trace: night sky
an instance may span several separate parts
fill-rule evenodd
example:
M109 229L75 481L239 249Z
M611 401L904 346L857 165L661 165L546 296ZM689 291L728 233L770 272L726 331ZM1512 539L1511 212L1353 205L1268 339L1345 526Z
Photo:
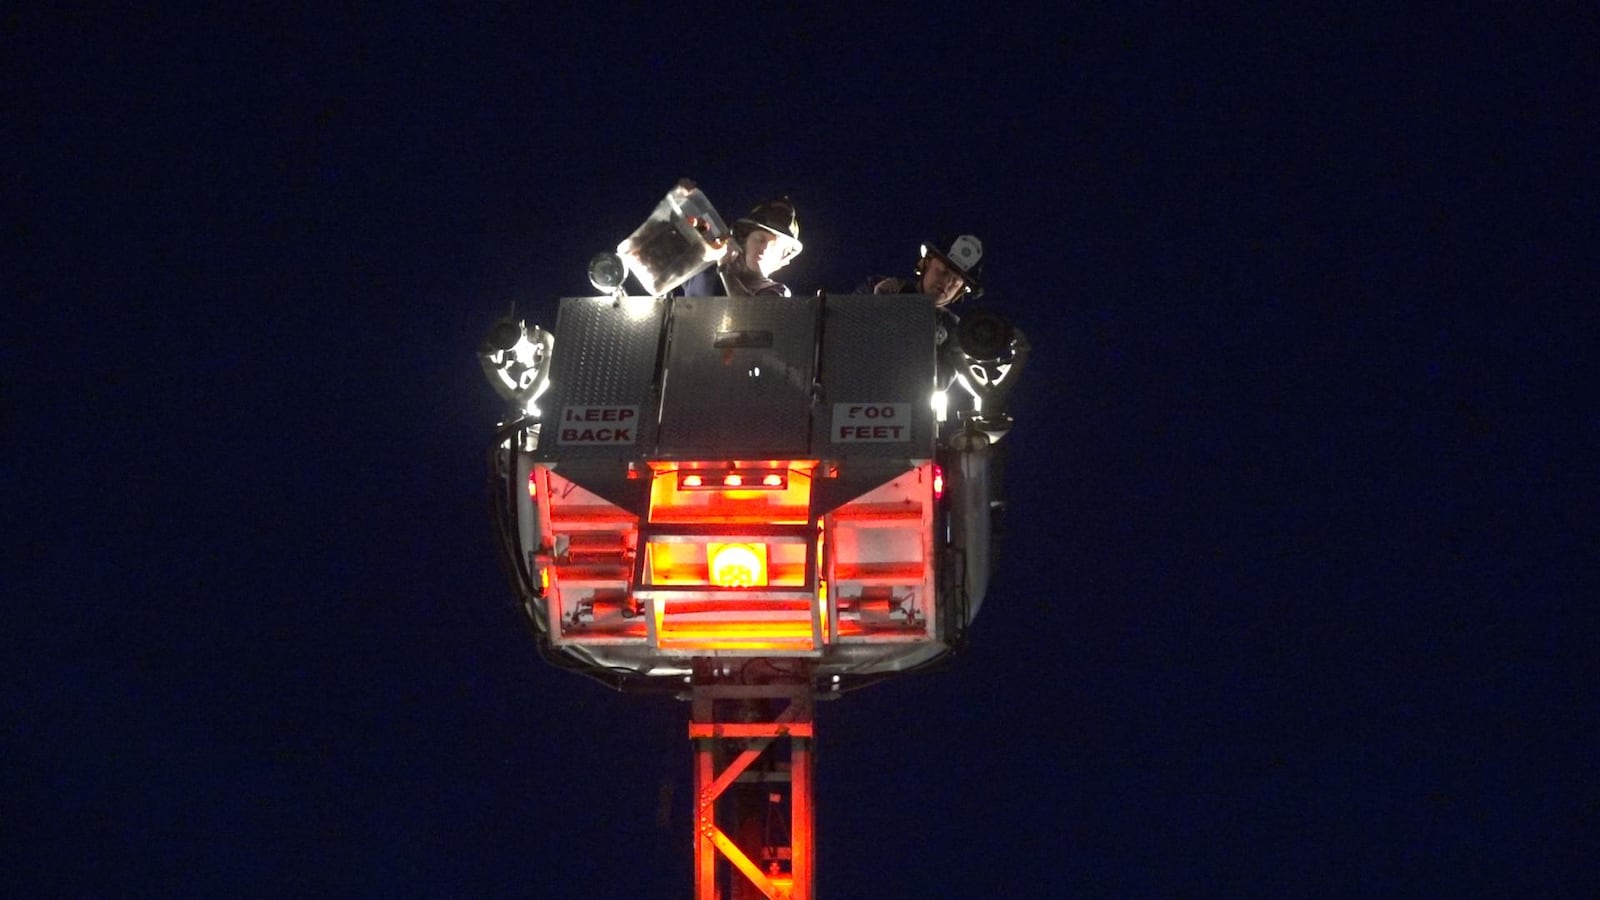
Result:
M688 706L615 692L540 662L496 557L487 510L485 455L502 408L473 357L487 327L508 310L550 327L559 297L590 294L583 265L627 235L680 176L695 178L727 219L780 192L795 198L806 251L783 275L798 292L848 292L869 276L908 274L920 241L950 230L979 234L989 253L987 305L1025 329L1035 350L1015 399L1001 568L965 652L946 668L858 691L818 709L818 885L823 897L1594 897L1600 894L1600 697L1594 678L1599 418L1585 371L1596 338L1600 233L1600 19L1590 3L1557 15L1505 3L1454 16L1309 6L1100 12L929 6L870 13L631 10L489 4L245 5L205 14L30 3L0 13L0 209L4 216L0 371L7 625L0 627L0 873L15 896L687 897L691 889Z

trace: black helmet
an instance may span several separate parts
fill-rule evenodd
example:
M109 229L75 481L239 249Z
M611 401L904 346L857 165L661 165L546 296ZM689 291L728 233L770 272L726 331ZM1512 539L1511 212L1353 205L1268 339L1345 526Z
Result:
M734 228L738 240L742 240L754 228L760 228L793 241L792 254L798 254L803 246L799 240L800 230L796 213L792 202L786 197L757 204L746 216L735 221Z
M983 250L982 242L972 234L947 235L937 243L924 242L921 246L921 256L916 270L918 277L922 275L927 259L931 256L937 257L945 264L961 275L965 282L964 292L968 296L976 297L982 294Z

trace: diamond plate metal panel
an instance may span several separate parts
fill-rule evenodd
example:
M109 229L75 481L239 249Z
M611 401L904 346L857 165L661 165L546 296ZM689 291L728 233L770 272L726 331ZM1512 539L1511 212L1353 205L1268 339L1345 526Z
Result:
M664 385L659 448L662 457L714 456L724 458L802 457L808 455L811 430L811 402L819 299L811 298L696 297L675 299Z
M628 297L619 302L610 297L562 299L553 336L551 388L542 405L548 410L535 458L549 460L637 458L649 452L655 441L655 403L653 386L666 303L656 298Z
M826 299L820 373L824 394L813 424L815 453L827 458L927 458L932 455L935 427L931 398L935 382L935 314L927 299L916 295L870 295L862 296L831 296ZM901 430L894 430L904 416L910 417Z

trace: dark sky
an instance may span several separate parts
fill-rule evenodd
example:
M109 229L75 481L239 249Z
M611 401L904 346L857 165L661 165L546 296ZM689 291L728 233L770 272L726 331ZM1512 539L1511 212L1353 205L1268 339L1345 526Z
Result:
M1190 13L1154 6L1095 13L961 6L874 13L755 13L732 5L693 20L661 8L418 3L174 13L28 4L0 14L3 418L6 542L0 870L22 896L684 897L690 892L689 753L683 703L617 694L539 662L496 561L486 509L484 459L500 407L472 356L483 331L510 306L550 326L557 297L589 293L583 263L627 235L679 176L694 177L727 216L777 192L795 197L807 250L785 274L801 293L910 269L918 241L947 229L976 232L989 248L989 305L1024 327L1036 351L1015 403L1002 566L966 653L947 669L870 688L819 708L819 884L826 897L1590 897L1600 893L1600 718L1594 678L1598 417L1582 371L1596 339L1600 24L1592 7L1559 15L1502 4L1451 17L1276 5Z

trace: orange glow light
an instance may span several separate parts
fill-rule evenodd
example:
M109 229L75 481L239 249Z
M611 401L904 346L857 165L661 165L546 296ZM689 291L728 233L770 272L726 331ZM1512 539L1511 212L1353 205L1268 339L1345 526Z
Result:
M527 489L528 495L531 501L537 499L537 484L534 472L530 471L528 476Z
M811 472L816 463L805 460L766 460L750 463L751 468L738 470L715 468L691 469L686 467L704 465L697 462L665 464L655 472L651 489L649 522L661 524L798 524L806 521L810 496ZM770 484L768 476L776 475L778 484Z
M810 623L803 621L777 621L773 622L715 623L667 623L657 630L659 645L676 649L734 650L747 651L811 651L816 649Z
M713 584L724 587L750 587L767 585L767 573L765 547L748 544L720 544L712 543L707 545L707 555L710 580Z

